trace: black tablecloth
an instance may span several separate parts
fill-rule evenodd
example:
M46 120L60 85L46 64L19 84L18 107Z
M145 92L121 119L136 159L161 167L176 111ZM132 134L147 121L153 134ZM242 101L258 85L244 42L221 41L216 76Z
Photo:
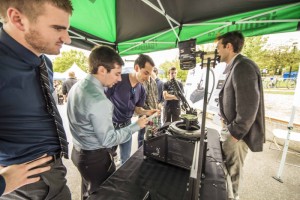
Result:
M143 148L140 148L130 159L102 184L98 191L94 193L90 196L89 200L142 200L148 191L151 200L183 200L187 189L187 184L189 180L190 171L154 160L150 158L144 159L143 154ZM226 200L226 183L223 170L221 150L218 131L212 129L208 129L207 139L208 137L208 148L206 161L205 178L201 181L200 196L201 200Z

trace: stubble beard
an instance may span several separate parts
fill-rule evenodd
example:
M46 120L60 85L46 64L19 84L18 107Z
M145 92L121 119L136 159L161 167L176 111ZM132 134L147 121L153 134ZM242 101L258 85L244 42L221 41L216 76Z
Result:
M40 32L35 30L29 29L29 33L26 33L24 37L26 42L29 44L34 51L39 53L40 54L58 55L60 53L60 49L51 49L50 45L42 38Z

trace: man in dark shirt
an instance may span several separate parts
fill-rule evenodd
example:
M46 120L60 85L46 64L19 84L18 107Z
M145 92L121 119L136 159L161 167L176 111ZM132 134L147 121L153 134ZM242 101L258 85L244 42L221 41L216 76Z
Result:
M157 87L158 93L158 103L161 104L164 102L163 95L163 85L164 85L163 81L161 81L158 77L158 69L155 67L153 71L155 75L155 79Z
M69 75L69 78L65 81L64 82L62 86L62 90L64 99L64 102L67 102L67 97L69 92L72 87L77 81L75 74L73 71L70 71L68 75Z
M73 9L70 0L42 0L38 1L34 0L2 0L0 6L0 16L3 26L0 30L0 137L1 144L0 147L0 169L11 165L24 163L38 158L45 154L49 155L53 157L52 161L48 163L51 167L51 170L40 174L41 178L38 182L20 188L13 192L3 196L0 199L62 199L66 200L71 199L71 195L65 179L66 169L63 164L61 157L68 157L68 143L62 126L57 125L61 120L50 94L53 90L53 86L52 67L51 61L43 53L56 55L60 53L60 49L64 43L71 43L68 33L69 23L69 19Z
M181 119L179 117L181 112L180 105L180 101L174 94L174 89L170 81L172 79L176 79L177 73L177 69L174 67L172 67L169 71L169 78L170 80L165 83L164 82L163 94L164 100L165 98L164 105L164 113L163 117L164 119L164 123L169 122L177 121ZM183 93L184 93L182 83L176 80Z
M128 74L121 74L122 80L106 91L106 95L111 101L114 105L113 122L116 129L119 129L130 125L132 116L133 116L134 112L139 115L145 115L149 116L159 110L154 109L152 110L144 110L143 108L146 96L145 90L142 83L149 79L153 70L154 64L153 60L149 56L141 54L135 61L134 66L135 72ZM132 137L130 140L120 145L120 149L121 161L122 165L130 156L131 151Z

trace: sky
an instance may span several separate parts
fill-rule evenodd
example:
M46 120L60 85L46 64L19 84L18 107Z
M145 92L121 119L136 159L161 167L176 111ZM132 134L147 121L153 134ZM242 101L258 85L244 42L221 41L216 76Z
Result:
M300 48L300 31L296 31L298 32L281 33L268 35L264 35L269 37L268 43L266 44L279 46L282 45L289 44L292 46L294 42L297 42L297 46L299 50ZM166 50L157 52L149 53L145 53L148 55L154 60L156 66L158 67L163 63L167 61L171 61L179 57L179 53L178 49L172 49L170 50ZM133 62L137 56L138 55L134 55L132 56L128 56L122 57L125 62L125 66L123 67L128 67L133 66ZM61 52L66 51L70 51L68 50L75 49L84 52L87 57L89 55L89 51L83 50L78 48L72 47L68 45L64 45L61 50ZM56 56L49 56L50 60L54 60Z

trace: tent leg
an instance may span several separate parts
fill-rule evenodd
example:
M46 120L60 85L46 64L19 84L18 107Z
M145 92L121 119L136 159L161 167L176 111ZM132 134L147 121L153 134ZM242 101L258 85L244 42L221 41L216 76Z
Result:
M284 150L283 148L282 158L280 162L279 170L278 171L277 176L273 176L274 179L282 183L283 183L282 178L281 180L281 176L283 172L284 166L286 159L289 143L290 131L289 129L287 136L287 139L285 141Z
M288 127L288 132L287 137L285 141L284 147L282 155L282 157L279 168L277 175L278 176L274 176L273 178L278 181L282 183L283 183L282 179L281 178L283 171L286 159L289 143L290 136L290 132L293 128L293 123L296 109L294 105L292 108L292 112L290 120Z

